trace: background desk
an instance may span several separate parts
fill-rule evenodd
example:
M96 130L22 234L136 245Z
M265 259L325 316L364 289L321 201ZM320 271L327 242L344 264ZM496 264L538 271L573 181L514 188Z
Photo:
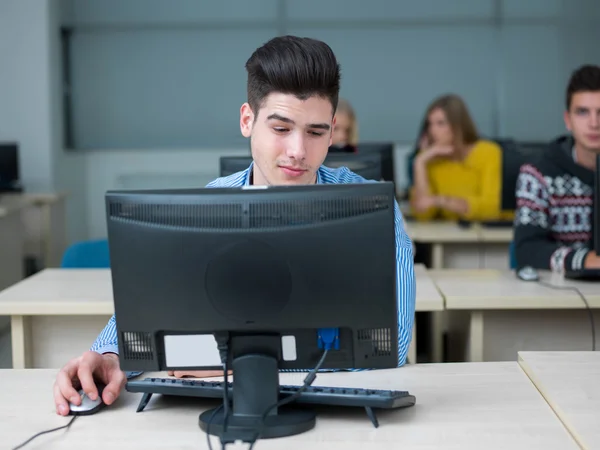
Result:
M62 192L55 193L41 193L3 194L0 205L9 206L22 205L22 213L25 252L29 256L35 257L42 267L60 267L62 256L67 246L66 229L66 202L67 194Z
M11 316L12 359L14 368L60 368L70 359L88 350L113 313L113 296L110 269L47 269L11 287L0 293L0 315ZM443 309L443 299L423 266L416 266L417 295L416 310L421 311L439 311ZM416 362L416 340L413 339L410 360Z
M509 267L509 245L512 240L513 232L512 228L488 228L482 227L478 224L474 224L468 228L462 228L453 222L424 222L406 221L406 227L407 233L414 242L431 245L431 267L435 269L447 268L460 269L473 269L482 268L503 269Z
M516 362L504 363L412 365L397 369L350 373L319 374L314 385L408 390L416 396L417 404L410 408L379 414L380 428L374 429L363 410L330 408L320 410L315 428L307 433L287 438L258 441L256 450L281 449L373 450L390 449L545 449L569 450L578 448L575 442ZM218 404L214 401L186 398L162 398L156 395L142 413L134 413L141 395L124 392L116 404L92 416L78 417L68 432L61 431L36 438L30 445L34 448L54 449L159 448L207 448L205 436L197 425L199 413ZM52 370L0 370L0 382L11 389L0 389L0 434L3 442L13 447L40 431L66 424L69 419L56 416L52 394L52 386L56 371ZM306 374L281 374L281 383L298 384ZM231 447L244 450L247 445Z
M519 352L519 364L529 377L572 435L583 449L595 449L600 448L600 353L596 352Z
M514 360L519 350L592 350L592 341L590 320L583 301L575 291L554 289L532 282L521 281L509 270L442 270L429 272L444 297L446 310L449 314L449 360L489 361ZM600 323L600 284L593 282L578 282L566 280L560 275L539 271L542 280L558 287L577 287L594 310L596 324ZM466 355L462 352L466 347Z

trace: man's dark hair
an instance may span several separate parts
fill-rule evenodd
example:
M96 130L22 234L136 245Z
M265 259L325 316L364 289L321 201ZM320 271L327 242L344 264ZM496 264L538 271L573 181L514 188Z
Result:
M256 50L248 60L245 67L248 73L247 84L248 103L256 115L268 95L275 92L294 95L302 100L315 96L327 99L331 102L334 114L337 107L340 87L340 67L332 50L326 43L315 39L292 36L280 36L272 39Z
M569 110L571 105L572 98L575 93L582 92L600 92L600 66L592 65L583 65L573 72L569 81L566 94L566 109Z

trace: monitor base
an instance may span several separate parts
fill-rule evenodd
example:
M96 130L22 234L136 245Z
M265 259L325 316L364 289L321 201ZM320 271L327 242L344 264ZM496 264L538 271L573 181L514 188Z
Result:
M256 417L238 416L230 414L227 424L227 432L223 435L224 410L219 407L200 414L199 419L199 425L201 429L211 435L219 436L223 436L226 441L232 443L237 440L248 442L252 442L255 438L261 425L261 417ZM261 429L260 438L265 439L285 437L303 433L314 428L316 421L316 413L309 411L288 409L281 409L274 415L267 416Z

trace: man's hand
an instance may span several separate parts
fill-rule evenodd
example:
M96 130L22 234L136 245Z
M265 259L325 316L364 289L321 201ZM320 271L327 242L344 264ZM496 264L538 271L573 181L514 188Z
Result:
M169 376L174 376L177 378L187 378L185 377L201 378L218 377L223 375L223 370L206 370L204 371L169 371L167 372ZM231 375L233 371L229 371L228 374Z
M65 416L69 414L69 402L77 405L81 405L81 398L77 391L81 388L92 401L98 398L98 392L95 380L102 383L105 387L102 395L102 400L106 405L110 405L116 400L126 383L126 377L124 372L120 370L119 360L116 354L106 354L102 355L92 351L88 351L81 356L70 361L61 369L56 378L54 386L54 395L56 410L58 414Z
M594 252L589 252L586 257L584 263L584 268L589 269L596 269L600 268L600 257Z

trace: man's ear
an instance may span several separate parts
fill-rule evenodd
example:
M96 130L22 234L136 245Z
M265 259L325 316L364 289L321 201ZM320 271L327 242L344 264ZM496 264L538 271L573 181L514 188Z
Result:
M334 115L332 122L332 127L330 132L329 147L333 146L332 145L333 137L333 133L336 123L336 116Z
M571 121L570 120L569 111L565 111L564 114L564 119L565 125L568 131L572 131Z
M241 106L240 113L240 124L241 134L248 139L251 135L255 116L249 104L246 102Z

